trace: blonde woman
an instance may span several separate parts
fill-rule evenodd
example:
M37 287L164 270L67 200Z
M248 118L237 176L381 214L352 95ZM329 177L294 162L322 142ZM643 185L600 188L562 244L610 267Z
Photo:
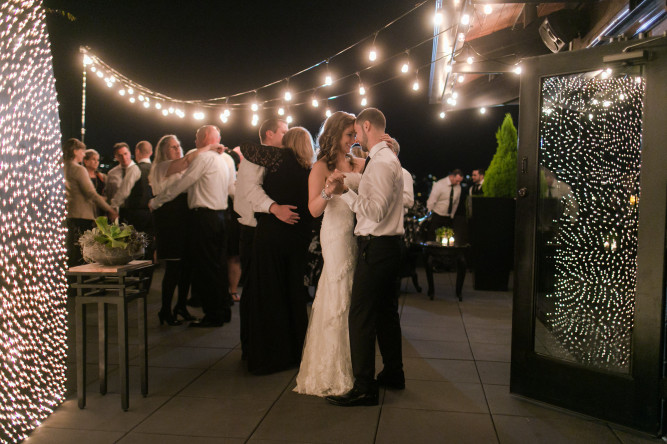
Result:
M165 261L165 271L162 283L162 306L158 315L161 326L165 322L170 326L182 325L179 316L188 321L196 319L187 311L186 302L190 286L190 271L186 266L185 256L187 248L187 231L189 211L187 200L187 193L182 193L172 200L164 204L152 213L156 235L157 259ZM221 149L222 145L211 145L195 150L184 157L179 139L174 135L165 135L157 142L155 156L149 175L149 181L154 195L158 195L174 182L180 180L182 173L199 153L211 149ZM178 296L177 303L172 312L172 299L176 287L178 287Z
M247 301L248 323L248 341L246 350L249 372L257 374L267 374L299 366L307 328L306 288L303 281L306 255L311 235L312 218L308 209L308 176L314 157L312 137L305 128L295 127L286 132L282 140L285 149L249 144L242 145L241 150L246 160L267 168L263 183L263 189L270 198L280 204L287 205L300 216L297 221L288 223L282 221L272 214L264 213L259 216L254 241L255 249L247 285L243 292L243 300Z

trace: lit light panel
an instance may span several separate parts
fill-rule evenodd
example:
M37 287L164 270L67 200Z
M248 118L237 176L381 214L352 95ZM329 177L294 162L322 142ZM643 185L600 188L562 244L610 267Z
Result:
M579 74L545 79L542 88L543 101L540 122L540 166L556 174L568 191L559 201L560 209L554 218L545 222L551 225L551 234L545 236L541 247L548 255L552 264L552 281L544 290L545 325L565 352L566 359L596 368L625 373L630 371L636 285L640 182L641 138L645 81L636 82L634 75L604 72L608 75ZM545 179L543 175L540 205L545 205Z
M0 6L0 273L2 297L0 312L0 440L5 443L22 441L65 399L66 329L66 294L64 238L65 194L61 157L59 121L51 54L45 22L45 14L39 1L6 0Z

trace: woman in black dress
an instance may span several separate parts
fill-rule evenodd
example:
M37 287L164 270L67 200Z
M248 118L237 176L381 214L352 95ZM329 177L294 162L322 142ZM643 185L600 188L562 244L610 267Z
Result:
M284 148L279 148L247 144L241 146L242 155L250 161L266 168L263 187L267 195L277 203L294 206L293 211L299 214L300 218L294 225L283 222L273 215L264 213L259 216L255 235L253 264L243 296L248 299L248 327L249 334L247 352L248 368L251 373L264 374L276 372L295 367L299 365L307 328L307 289L304 285L304 271L311 234L312 217L308 209L308 177L314 155L312 138L308 131L300 127L291 128L283 137Z
M189 211L187 199L187 193L182 193L171 201L166 203L152 213L154 226L156 231L156 243L158 259L164 260L166 264L162 285L162 308L158 314L161 326L164 322L171 326L181 325L178 315L188 321L196 319L187 312L186 301L190 286L190 270L187 266L188 261L184 259L188 240L187 236ZM174 135L164 135L156 145L155 158L148 177L153 192L156 196L168 187L172 182L180 180L182 173L199 153L206 150L218 148L210 145L196 150L184 157L179 139ZM178 296L177 303L172 312L172 297L177 286Z

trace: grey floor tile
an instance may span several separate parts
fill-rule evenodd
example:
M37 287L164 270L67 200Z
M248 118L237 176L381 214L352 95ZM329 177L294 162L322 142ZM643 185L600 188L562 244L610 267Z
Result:
M86 399L86 405L85 409L79 409L76 399L67 400L59 407L44 421L43 426L51 428L65 428L70 429L106 431L128 431L145 419L162 406L169 398L158 396L149 396L145 398L138 396L130 396L129 403L129 410L126 412L121 409L120 394L108 394L103 396L98 393L90 393Z
M481 384L456 382L411 380L406 382L406 390L386 390L384 402L385 406L401 408L473 413L489 413Z
M606 424L588 421L576 418L541 418L514 416L492 415L501 444L523 444L533 442L543 444L588 444L592 443L607 444L618 444L620 441Z
M459 313L449 314L439 314L421 310L405 310L405 308L401 314L401 326L407 326L426 327L445 328L449 326L463 325Z
M495 344L511 345L511 327L498 327L498 328L474 326L466 325L466 332L468 337L471 342Z
M420 410L400 409L389 407L384 407L381 413L376 442L377 444L406 443L416 444L421 443L469 443L473 444L490 443L498 443L496 435L490 416L486 414L446 412Z
M665 440L638 432L634 432L625 430L621 430L612 426L611 427L615 434L623 444L664 444Z
M117 442L125 433L121 431L101 431L89 430L63 429L47 427L42 426L32 432L28 438L22 442L26 444L52 444L73 443L77 442L82 443L97 443L101 444Z
M279 439L288 442L333 443L373 443L380 409L379 407L365 407L343 408L330 405L323 400L316 402L306 399L311 397L300 396L282 399L273 406L251 438L262 440Z
M472 360L473 356L469 344L465 342L433 341L413 340L403 338L403 357L453 359Z
M241 349L239 345L214 364L210 369L217 370L231 371L242 372L247 371L247 367L246 363L242 359L242 354Z
M264 400L254 401L214 399L208 398L196 398L179 396L172 399L132 431L139 433L146 433L205 437L248 438L270 406L270 402Z
M510 385L510 363L506 362L494 362L477 360L476 364L482 384Z
M151 367L195 368L205 369L208 368L221 359L232 350L230 349L194 347L181 347L155 346L148 351L148 362ZM139 359L138 357L130 361L130 365L139 365Z
M495 415L503 415L560 419L565 420L569 418L579 418L579 416L575 413L530 401L510 394L508 385L490 385L484 384L483 386L486 397L491 413Z
M479 383L480 379L476 370L474 361L470 360L423 359L421 358L404 358L403 362L405 374L407 379L439 381L460 382Z
M296 369L268 375L257 376L244 372L232 372L216 370L207 370L204 374L182 391L178 396L233 399L245 400L260 399L275 400L286 390L296 374Z
M401 325L402 336L407 339L428 340L436 340L458 342L467 342L468 338L462 323L458 320L450 323L449 322L445 325L435 327L431 326L405 325Z
M511 363L511 345L507 344L500 344L478 343L470 341L470 345L475 360L494 361Z
M168 367L148 367L148 392L149 396L173 396L197 378L203 373L203 369L172 368ZM130 366L130 372L129 385L131 398L135 396L141 396L141 378L139 366ZM120 376L116 365L114 369L108 373L107 384L108 393L120 393ZM99 380L88 385L87 389L89 393L94 393L99 391Z
M246 441L240 438L208 437L156 434L131 432L118 442L120 444L201 444L240 444Z

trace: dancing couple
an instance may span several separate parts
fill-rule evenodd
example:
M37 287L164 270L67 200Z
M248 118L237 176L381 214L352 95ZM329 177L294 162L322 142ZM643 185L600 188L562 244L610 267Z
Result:
M356 117L348 113L336 112L326 120L318 140L320 149L308 179L308 208L313 217L324 215L320 234L324 265L313 305L295 391L299 393L323 396L332 404L341 406L378 405L378 385L399 389L405 386L402 359L400 322L398 312L398 295L395 284L399 270L401 237L403 233L403 212L402 201L403 181L400 163L387 143L388 138L385 134L386 121L383 113L374 108L367 108ZM348 153L356 140L369 155L366 160L353 157ZM385 368L375 377L375 343L377 339Z

